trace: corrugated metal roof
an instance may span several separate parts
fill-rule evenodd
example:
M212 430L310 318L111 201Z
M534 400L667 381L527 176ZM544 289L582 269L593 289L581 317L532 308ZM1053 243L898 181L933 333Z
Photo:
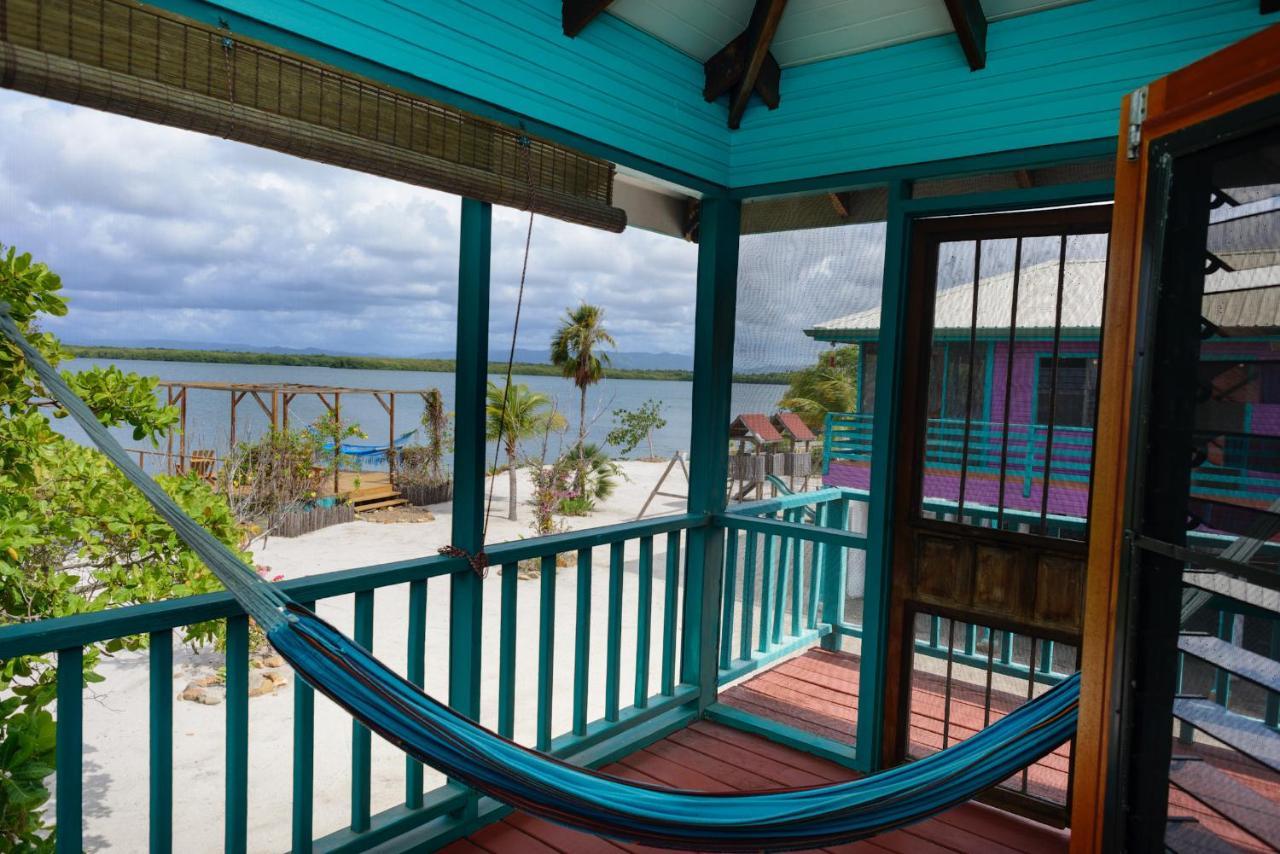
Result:
M1280 269L1280 265L1259 267L1250 265L1248 276L1249 289L1241 289L1241 274L1219 273L1208 278L1203 308L1207 319L1226 330L1256 331L1280 327ZM1061 327L1065 330L1097 329L1101 323L1105 266L1104 261L1068 261L1065 266ZM1017 319L1019 331L1053 330L1057 306L1058 262L1052 261L1025 268L1019 277ZM1013 276L1011 271L980 279L978 289L977 330L982 331L1008 330L1011 319ZM934 330L968 331L974 322L972 282L940 291L935 300ZM879 331L880 307L818 323L805 333L818 339L865 338L865 333ZM1234 260L1231 255L1223 255L1225 261Z

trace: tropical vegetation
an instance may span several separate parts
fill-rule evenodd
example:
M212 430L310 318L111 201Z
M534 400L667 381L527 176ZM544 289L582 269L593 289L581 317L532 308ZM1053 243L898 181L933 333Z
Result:
M606 367L610 364L610 355L602 350L605 346L616 347L616 341L604 326L604 308L583 302L575 309L567 309L559 327L552 337L550 355L551 363L559 368L563 376L572 380L580 392L577 451L578 455L575 484L579 492L585 492L585 479L587 475L587 460L585 454L587 428L587 397L589 388L603 379Z
M518 520L517 474L520 442L550 430L563 429L564 419L556 410L550 397L542 393L531 391L527 385L512 382L502 388L490 380L486 394L486 439L500 443L506 455L509 486L509 501L508 518L513 521Z
M664 404L660 401L648 399L635 410L617 409L613 412L614 426L605 439L606 443L617 447L622 455L629 454L643 441L647 442L649 451L649 460L654 458L653 432L665 427L668 421L660 415Z
M796 372L792 378L788 389L778 406L798 414L810 428L820 432L827 412L856 412L858 396L857 380L859 359L858 347L852 345L837 348L820 354L816 365Z
M220 583L104 456L56 432L49 419L64 417L15 346L0 342L0 522L0 623L20 623L219 589ZM54 661L44 656L22 656L0 663L0 850L41 850L51 846L56 830L43 819L43 808L50 796L47 782L54 769L55 727L49 708L56 695ZM154 392L157 381L107 366L77 372L63 371L63 376L106 426L131 428L134 439L155 441L177 422L176 410L159 405ZM31 344L55 366L69 355L53 334L39 330L43 319L67 314L58 275L26 254L0 244L0 301ZM157 478L182 508L228 546L239 549L244 535L225 500L196 476ZM118 650L146 645L146 635L90 645L84 649L84 682L102 681L96 669L102 657ZM191 626L184 639L195 644L217 638L217 624Z

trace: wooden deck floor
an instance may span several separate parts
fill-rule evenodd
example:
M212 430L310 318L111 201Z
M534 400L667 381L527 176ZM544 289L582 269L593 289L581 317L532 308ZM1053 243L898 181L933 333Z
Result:
M681 788L711 791L746 791L844 781L856 776L849 769L751 734L709 722L698 722L604 769L620 777ZM988 854L1066 851L1068 835L980 804L968 803L922 823L863 842L818 850L844 852L920 852L924 854L979 851ZM517 813L443 849L451 854L540 854L588 852L655 851L651 848L605 840L558 826L524 813Z
M620 777L686 789L710 791L745 791L821 784L853 779L856 775L847 768L751 734L710 722L699 722L621 760L605 770ZM856 706L856 658L813 649L730 689L722 696L728 703L833 737L851 738ZM846 852L982 852L988 854L1066 851L1069 834L980 804L968 803L921 823L867 841L820 850ZM523 813L518 813L444 849L455 854L526 852L564 852L649 851L653 849L601 839L560 827Z

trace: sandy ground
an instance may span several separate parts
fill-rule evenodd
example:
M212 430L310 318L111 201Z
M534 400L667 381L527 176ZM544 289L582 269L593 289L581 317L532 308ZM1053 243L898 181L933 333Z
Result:
M147 847L148 787L148 671L146 654L123 654L100 667L105 681L86 690L84 765L85 843L89 850L140 851ZM431 522L388 523L354 522L293 539L274 538L254 551L257 561L288 578L430 555L450 539L450 506L439 505ZM222 850L224 742L226 707L174 701L175 849L190 852ZM293 678L278 693L250 700L249 843L252 851L282 851L289 847L291 797ZM316 697L314 826L317 837L349 823L351 718L322 697ZM540 586L536 580L520 580L518 591L516 738L531 745L534 735ZM572 567L558 570L556 594L554 733L570 730L577 570ZM630 461L623 464L627 477L606 504L588 517L565 520L572 530L632 520L667 464ZM401 673L405 664L408 603L407 586L378 589L375 599L374 651ZM449 578L439 578L428 584L427 690L443 698L448 676ZM603 715L608 549L596 549L593 562L590 718ZM484 586L482 721L496 726L500 576L493 570ZM375 737L373 741L372 797L374 814L403 802L405 761L402 753ZM634 694L638 545L629 543L624 588L621 694L624 707ZM489 540L492 544L530 536L530 508L520 507L521 521L507 520L507 477L496 477ZM218 656L175 648L175 693L182 690L198 665L218 665ZM322 602L318 612L346 632L352 629L352 596ZM654 614L660 616L665 586L665 537L655 538ZM655 692L660 679L660 625L655 625L650 685ZM657 497L648 516L682 511L683 499ZM684 494L687 486L678 466L663 490ZM425 787L430 791L442 779L428 768ZM522 474L518 494L529 495L528 478Z

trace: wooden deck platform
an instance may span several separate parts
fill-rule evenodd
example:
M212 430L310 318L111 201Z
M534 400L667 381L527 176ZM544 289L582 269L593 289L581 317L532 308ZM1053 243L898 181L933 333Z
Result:
M709 722L698 722L604 769L622 778L682 788L710 791L748 791L782 787L814 785L853 779L856 775L847 768L750 734ZM862 842L817 850L843 852L908 852L926 854L981 851L985 854L1048 853L1067 850L1068 834L980 804L967 803L922 823ZM517 813L443 849L451 854L576 854L580 852L657 851L649 847L610 841L555 825L524 813Z

